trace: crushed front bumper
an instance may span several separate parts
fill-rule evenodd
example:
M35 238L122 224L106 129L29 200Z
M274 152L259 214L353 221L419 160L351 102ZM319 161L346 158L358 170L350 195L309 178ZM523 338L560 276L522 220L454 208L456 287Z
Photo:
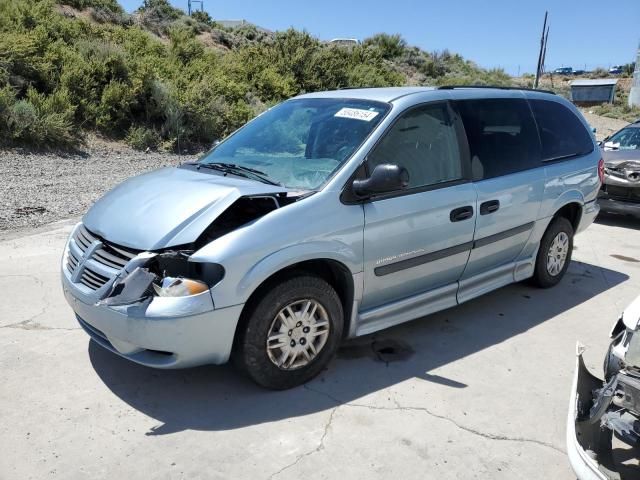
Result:
M579 480L610 480L616 477L610 477L604 472L600 470L597 455L594 451L587 452L587 447L582 446L586 443L594 443L594 436L596 441L599 434L607 436L608 432L602 432L598 425L589 429L585 429L577 423L582 411L592 403L592 394L594 390L602 387L603 382L591 374L585 366L580 346L579 345L577 355L567 422L567 445L569 461L574 472Z
M63 257L61 273L63 292L79 323L95 342L116 354L143 365L158 368L181 368L207 364L223 364L229 359L236 327L244 305L237 305L216 310L209 290L196 295L180 297L162 297L150 296L140 301L124 305L108 305L100 300L115 279L99 290L93 291L83 284L74 282L70 270L66 268L68 246Z
M597 200L603 210L608 212L632 215L640 215L640 186L637 182L632 185L627 182L617 181L608 176L599 193Z
M582 348L578 345L575 370L567 422L567 444L569 461L576 475L579 480L618 480L631 477L621 477L618 471L619 466L614 459L612 441L615 433L623 442L634 446L638 444L637 420L634 410L628 410L640 390L636 388L636 380L623 374L614 375L607 383L591 374L585 365L582 356Z

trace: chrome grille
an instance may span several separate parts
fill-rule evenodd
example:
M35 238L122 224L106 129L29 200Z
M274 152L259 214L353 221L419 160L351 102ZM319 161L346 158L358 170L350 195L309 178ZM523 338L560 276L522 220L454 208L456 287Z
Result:
M73 275L84 257L85 261L77 281L92 290L98 290L113 278L130 260L136 256L139 252L115 245L105 240L99 238L87 229L84 225L80 225L76 230L70 242L67 260L67 269ZM88 251L95 243L97 245L89 257L86 257Z

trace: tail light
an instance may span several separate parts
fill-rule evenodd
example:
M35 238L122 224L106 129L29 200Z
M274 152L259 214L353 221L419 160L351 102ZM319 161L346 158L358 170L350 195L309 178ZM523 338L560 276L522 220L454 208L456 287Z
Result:
M602 184L604 183L605 173L605 171L604 160L601 158L598 163L598 174L601 185Z

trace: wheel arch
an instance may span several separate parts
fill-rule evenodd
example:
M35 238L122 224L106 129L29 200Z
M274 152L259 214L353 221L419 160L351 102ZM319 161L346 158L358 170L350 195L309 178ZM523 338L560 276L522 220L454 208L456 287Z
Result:
M353 307L356 293L356 287L352 272L345 263L332 258L323 257L304 260L299 261L286 266L273 273L265 279L253 290L243 308L234 336L234 349L241 336L249 316L256 304L265 292L279 282L297 275L305 274L320 277L332 286L340 298L344 317L343 338L347 336L351 327Z
M572 225L574 232L577 232L582 215L583 205L577 201L571 201L561 206L563 207L558 208L553 216L552 220L559 217L563 217L567 219Z

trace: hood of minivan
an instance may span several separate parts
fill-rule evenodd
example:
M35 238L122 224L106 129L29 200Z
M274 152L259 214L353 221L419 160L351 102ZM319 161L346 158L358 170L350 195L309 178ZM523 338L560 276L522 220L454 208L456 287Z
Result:
M239 198L246 195L260 195L287 192L284 188L254 181L184 168L167 167L131 178L111 190L95 203L83 218L84 225L93 233L113 243L139 250L154 250L191 243L223 212Z

